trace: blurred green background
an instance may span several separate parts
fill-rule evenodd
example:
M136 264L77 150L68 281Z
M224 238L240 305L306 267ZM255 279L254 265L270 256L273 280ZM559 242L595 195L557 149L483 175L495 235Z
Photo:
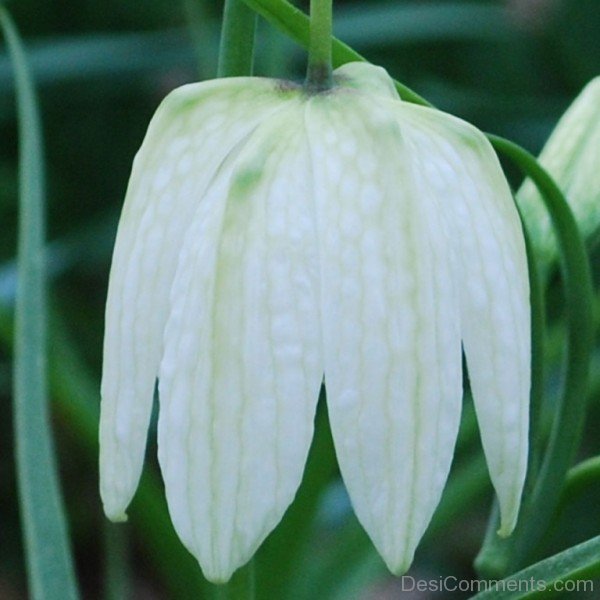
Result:
M155 431L151 431L146 472L127 525L116 527L104 521L97 488L97 424L104 305L111 250L133 156L159 101L175 86L215 76L222 2L203 0L106 0L102 2L59 0L24 0L6 3L25 38L41 102L46 147L52 312L49 356L55 437L59 454L60 472L83 598L200 598L211 593L194 561L180 545L168 520L155 455ZM558 118L586 82L600 72L600 0L353 1L336 0L336 35L439 107L471 121L484 130L511 138L537 154ZM280 528L266 541L257 558L259 597L270 599L356 598L367 599L408 597L390 577L354 517L339 479L321 402L317 435L302 489ZM0 600L27 598L15 484L11 419L11 331L17 220L17 132L12 69L4 48L0 47L0 392ZM410 575L421 578L473 577L472 562L481 543L492 496L471 408L468 400L455 465L440 510L419 550ZM538 553L540 558L600 533L599 485L582 492L561 511ZM305 64L305 52L259 21L256 55L256 74L301 80ZM560 382L560 287L554 282L549 295L549 313L555 320L550 351L557 367L548 374L549 403ZM598 454L600 368L596 369L582 456ZM457 591L447 597L466 597Z

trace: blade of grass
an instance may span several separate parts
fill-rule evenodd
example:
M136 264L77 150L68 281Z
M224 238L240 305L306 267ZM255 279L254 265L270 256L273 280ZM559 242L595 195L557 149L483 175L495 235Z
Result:
M19 206L18 279L15 307L14 365L14 412L15 454L21 518L23 528L28 580L31 596L36 599L77 599L78 595L58 479L47 405L46 330L47 299L44 244L45 232L45 195L43 157L40 122L34 90L19 35L8 13L0 5L0 21L14 65L15 73L20 145L19 174L20 183Z
M552 597L559 594L561 598L565 592L581 593L594 591L594 584L592 580L600 575L600 536L598 536L544 560L505 579L497 582L495 586L474 596L471 600L522 600L541 597ZM579 581L582 585L573 588L565 586L565 582L574 582Z

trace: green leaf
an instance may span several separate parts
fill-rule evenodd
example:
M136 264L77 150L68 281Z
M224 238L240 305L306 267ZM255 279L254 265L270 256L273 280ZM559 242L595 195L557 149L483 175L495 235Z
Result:
M600 535L587 541L544 560L505 579L498 582L495 588L489 589L474 596L472 600L521 600L540 597L548 597L561 593L572 591L576 593L593 592L593 584L592 579L600 575ZM566 587L563 582L578 581L580 586L574 583Z
M46 271L44 245L45 229L45 197L41 131L35 95L19 36L6 10L0 5L0 24L4 32L15 69L20 147L20 175L18 273L16 301L14 352L14 417L17 477L29 583L31 596L36 599L69 600L78 597L63 508L57 476L52 436L49 424L47 400L46 343Z

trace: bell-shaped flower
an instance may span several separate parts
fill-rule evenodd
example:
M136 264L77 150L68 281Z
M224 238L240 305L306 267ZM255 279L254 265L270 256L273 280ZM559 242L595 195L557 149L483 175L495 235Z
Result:
M460 418L462 391L462 340L489 470L500 501L502 535L510 533L516 522L526 466L530 375L530 323L526 259L520 219L494 151L480 131L453 116L400 101L386 72L365 64L349 64L335 71L333 90L311 94L295 84L260 78L233 78L185 86L171 93L158 109L134 163L114 252L107 304L100 441L101 492L107 516L122 520L140 477L156 380L159 392L158 452L171 516L179 536L211 581L224 581L251 556L281 518L299 487L312 436L315 409L323 377L339 466L357 516L393 573L404 573L439 501L450 467Z
M600 76L592 80L583 90L560 119L540 154L539 161L548 170L564 193L585 240L593 239L600 234ZM545 274L558 257L558 246L550 217L537 188L533 182L526 180L519 190L516 197L537 255L540 257L542 270Z

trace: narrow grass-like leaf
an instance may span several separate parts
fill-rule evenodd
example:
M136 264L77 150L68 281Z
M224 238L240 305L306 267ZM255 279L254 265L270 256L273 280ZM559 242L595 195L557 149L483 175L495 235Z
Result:
M493 587L474 596L471 600L525 600L530 598L553 597L557 595L561 597L567 592L573 592L573 597L579 597L579 594L594 592L594 584L592 580L600 575L600 536L591 539L544 560L505 579L500 581ZM565 584L572 581L570 585Z
M17 479L29 585L33 599L70 600L78 597L63 508L58 482L47 404L46 338L46 282L44 244L45 230L45 198L41 130L35 95L19 36L6 10L0 5L0 22L14 63L19 123L20 165L18 280L15 308L14 364L14 421Z

